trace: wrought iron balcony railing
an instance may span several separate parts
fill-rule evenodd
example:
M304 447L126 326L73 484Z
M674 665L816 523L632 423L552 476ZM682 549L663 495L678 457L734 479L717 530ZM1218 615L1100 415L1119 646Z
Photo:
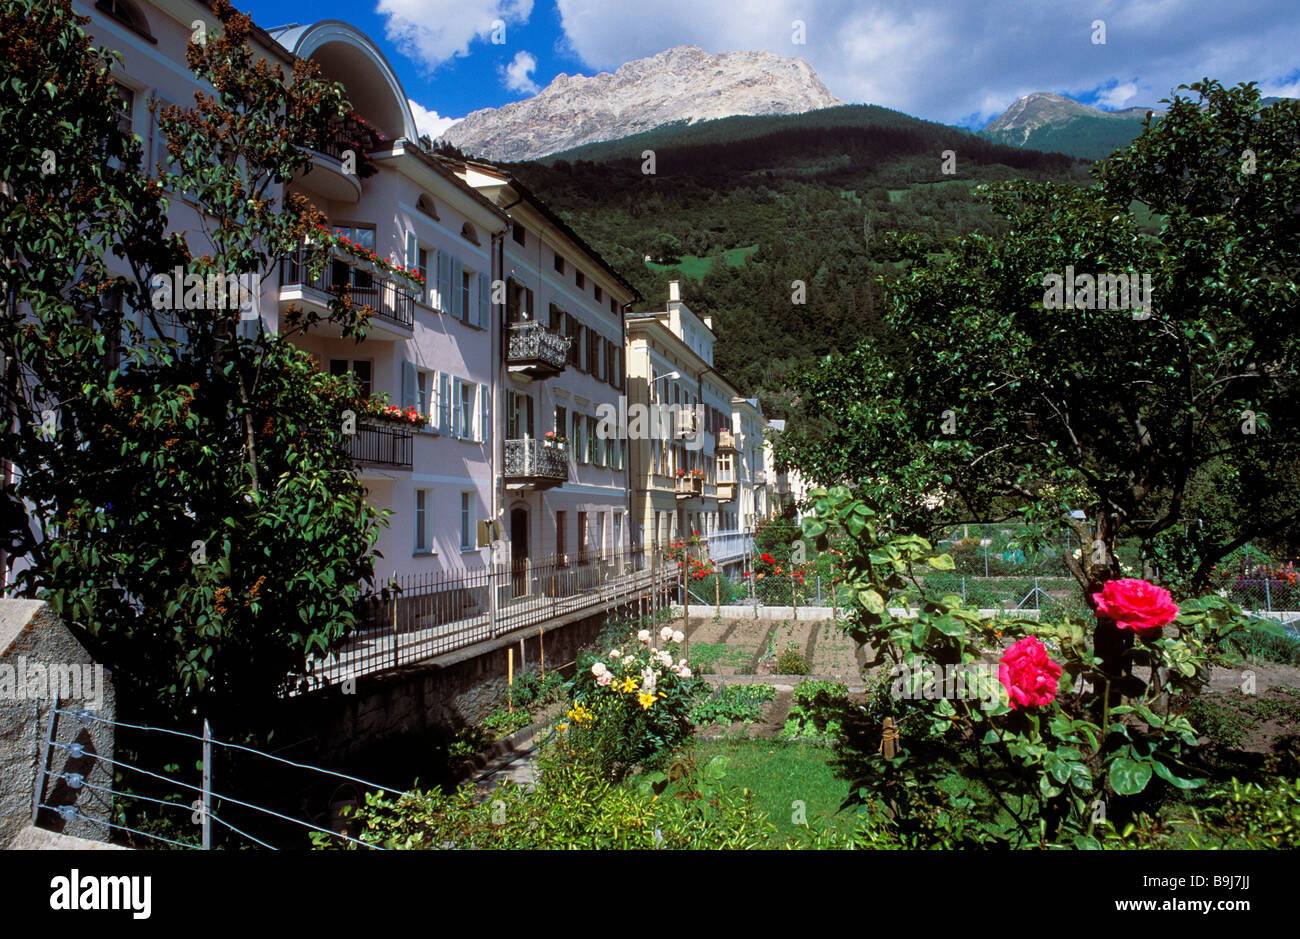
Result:
M392 279L350 263L337 255L330 257L322 269L313 275L305 262L303 253L299 253L281 259L281 288L305 287L338 296L347 290L355 304L374 308L376 316L396 325L409 329L413 326L415 298L412 292Z
M504 446L505 477L509 482L543 486L560 484L568 480L568 467L567 448L561 445L546 445L543 441L535 439L507 439Z
M360 423L350 441L351 455L356 463L404 469L411 469L413 465L413 433L399 427Z
M572 340L546 327L537 320L511 324L506 350L506 362L513 370L526 371L536 375L553 375L563 371L567 364Z

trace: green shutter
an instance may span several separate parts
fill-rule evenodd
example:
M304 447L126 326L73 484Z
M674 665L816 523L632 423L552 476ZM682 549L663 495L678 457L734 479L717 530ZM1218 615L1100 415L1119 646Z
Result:
M479 391L480 411L479 442L489 443L491 439L491 402L487 384L479 384Z
M478 277L478 320L477 325L481 328L487 328L489 321L489 310L490 284L487 276L480 273Z
M451 262L451 312L454 317L463 321L467 318L467 312L464 308L463 279L463 266L460 258L452 257Z
M418 400L416 371L414 366L409 362L403 361L402 366L402 408L417 406Z
M444 313L451 312L451 257L446 251L438 250L438 272L439 310Z

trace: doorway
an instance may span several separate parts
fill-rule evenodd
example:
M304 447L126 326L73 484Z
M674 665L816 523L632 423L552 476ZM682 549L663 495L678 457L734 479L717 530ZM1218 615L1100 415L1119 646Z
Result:
M512 563L512 597L517 598L527 593L529 557L528 549L529 541L529 516L527 508L513 508L510 515L510 532Z

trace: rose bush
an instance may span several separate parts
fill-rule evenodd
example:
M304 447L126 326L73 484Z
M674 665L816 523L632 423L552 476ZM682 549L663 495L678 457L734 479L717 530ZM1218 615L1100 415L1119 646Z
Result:
M918 583L917 569L951 571L954 562L918 535L894 533L873 509L843 486L809 493L816 514L802 520L804 535L811 540L839 531L844 535L838 603L851 614L845 629L858 641L866 666L901 667L919 685L927 667L979 669L990 651L1002 655L997 684L974 695L922 696L911 686L900 696L880 687L844 730L842 759L862 801L885 806L892 834L914 845L1100 846L1100 837L1137 808L1136 801L1153 784L1189 789L1203 784L1185 762L1199 736L1185 714L1169 704L1188 700L1206 686L1214 663L1238 664L1242 637L1259 626L1219 597L1189 599L1176 606L1167 591L1143 581L1108 585L1099 592L1097 615L1054 623L1012 618L989 621L952 594L938 595ZM1120 628L1130 640L1111 661L1097 654L1097 637ZM907 588L921 591L913 616L891 614ZM891 739L884 729L886 717L898 731Z

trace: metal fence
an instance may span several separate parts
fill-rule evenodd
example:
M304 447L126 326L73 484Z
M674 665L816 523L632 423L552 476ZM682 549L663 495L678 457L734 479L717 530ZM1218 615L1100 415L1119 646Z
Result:
M369 597L358 610L362 625L338 650L309 666L305 681L310 688L420 661L525 628L577 614L590 614L622 607L650 607L677 590L676 568L666 564L660 553L638 550L613 554L580 554L517 559L477 571L445 572L395 578L387 594Z

